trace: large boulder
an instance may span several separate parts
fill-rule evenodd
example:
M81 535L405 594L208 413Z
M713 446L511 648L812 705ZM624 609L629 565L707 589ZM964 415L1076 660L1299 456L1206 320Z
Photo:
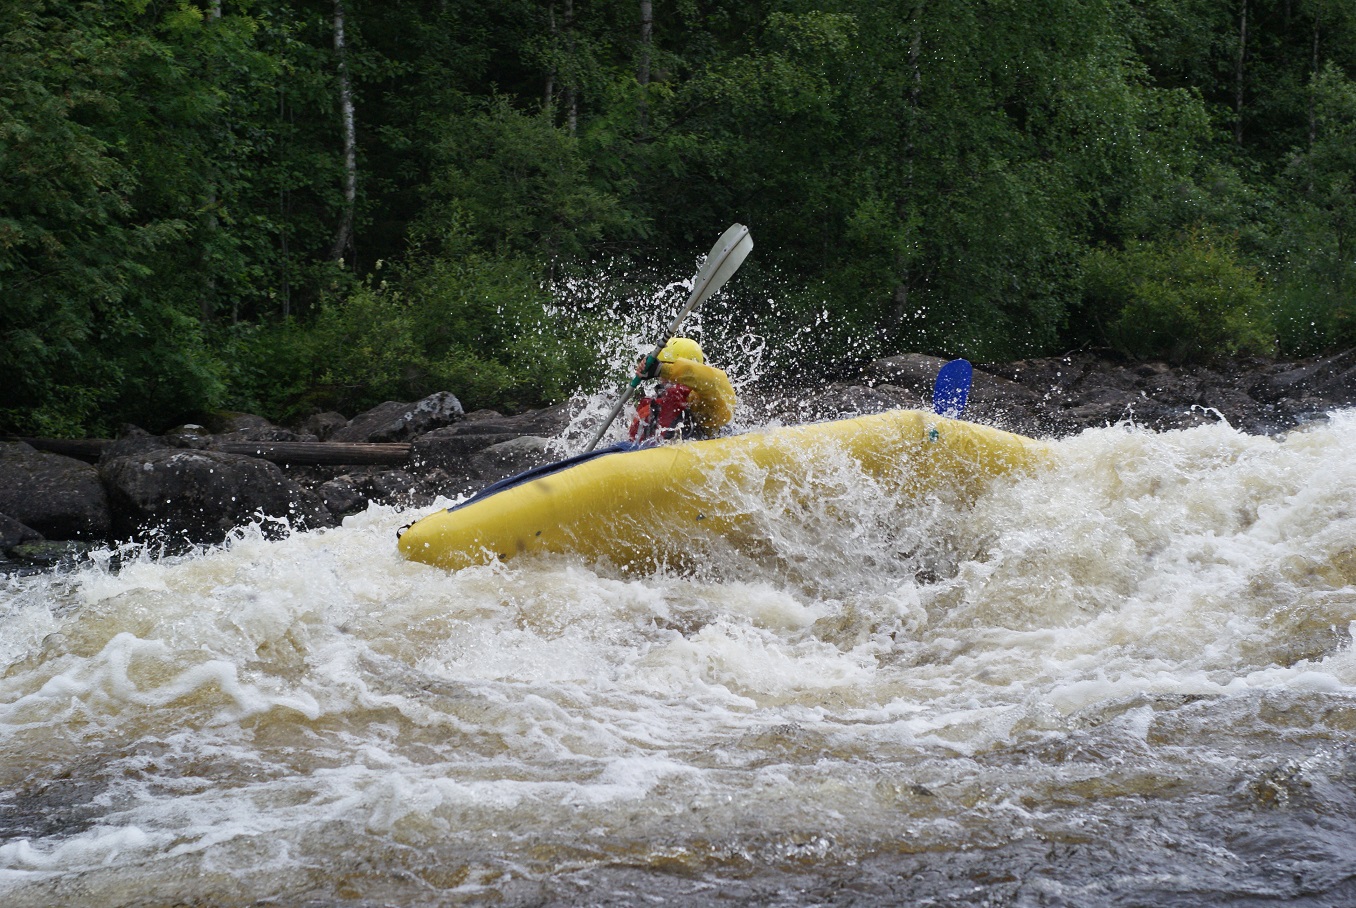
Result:
M344 429L350 421L344 415L333 411L328 411L310 416L301 424L300 429L303 433L314 435L319 441L329 441L335 433Z
M107 536L110 526L109 501L95 468L79 460L47 452L38 451L25 443L0 443L0 512L50 539L66 540L75 539L100 540Z
M558 436L569 425L569 410L564 404L513 416L506 416L490 411L473 413L456 425L434 430L415 439L412 443L410 461L418 469L441 469L452 475L480 478L480 469L474 461L474 456L484 449L517 438L528 436L547 438Z
M512 476L546 463L549 459L549 439L538 436L522 436L500 442L477 451L471 459L476 479L489 483Z
M819 421L879 413L903 407L917 408L921 405L914 398L913 392L892 384L883 384L873 388L862 384L836 382L815 393L805 395L796 402L794 411L778 415L792 423Z
M261 516L282 520L296 530L334 525L335 520L317 496L290 479L276 466L260 459L214 451L161 448L107 461L98 470L107 489L114 518L113 531L123 537L136 537L151 532L192 543L214 543L222 541L233 528L246 525Z
M228 444L256 444L307 442L319 442L317 435L294 431L273 425L246 427L212 435L208 447L217 447Z
M875 360L867 364L862 371L862 379L869 386L884 384L894 386L903 390L918 406L931 401L932 391L938 371L948 360L922 354L900 354Z
M42 540L41 534L22 523L0 512L0 551L7 552L14 547L24 543Z
M258 415L237 411L216 411L204 416L205 426L210 433L218 435L248 430L267 429L273 428L274 424L267 419Z
M99 459L100 464L124 457L137 455L148 451L169 448L169 444L163 437L152 435L136 426L127 426L117 439L104 446Z
M1356 351L1348 351L1332 356L1325 356L1293 364L1275 363L1259 370L1248 390L1254 398L1267 402L1278 402L1284 400L1307 400L1339 406L1350 406L1356 403L1356 357Z
M328 440L337 442L366 443L403 442L433 430L452 425L462 420L466 414L459 400L450 392L438 392L415 403L386 402L356 417L346 426L330 433Z
M328 510L338 518L365 510L370 503L410 505L422 499L419 493L420 480L404 470L373 470L364 472L342 474L321 484L316 490Z

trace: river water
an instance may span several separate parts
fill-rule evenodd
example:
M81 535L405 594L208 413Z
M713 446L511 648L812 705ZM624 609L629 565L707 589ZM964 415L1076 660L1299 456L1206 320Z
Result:
M1161 434L1120 425L1057 441L1047 468L997 482L972 503L935 495L900 502L845 465L817 476L813 501L757 514L766 546L737 554L706 543L694 563L637 573L559 556L449 572L399 559L394 534L416 514L375 507L334 529L275 538L250 527L226 546L168 559L129 549L73 571L0 580L0 903L7 905L371 905L890 904L1042 906L1339 905L1356 903L1356 410L1278 438L1246 436L1223 424Z

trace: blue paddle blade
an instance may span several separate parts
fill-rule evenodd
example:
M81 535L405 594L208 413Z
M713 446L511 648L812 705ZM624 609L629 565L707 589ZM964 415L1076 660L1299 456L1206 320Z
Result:
M946 363L939 371L934 385L933 408L937 414L953 418L960 416L965 407L972 379L972 366L967 360L958 359Z

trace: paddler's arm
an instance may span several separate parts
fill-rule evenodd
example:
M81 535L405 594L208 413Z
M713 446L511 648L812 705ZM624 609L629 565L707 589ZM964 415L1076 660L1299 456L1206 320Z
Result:
M714 367L693 360L679 359L671 363L660 363L659 376L663 380L680 384L692 389L696 397L692 404L691 412L707 431L714 432L729 423L733 417L737 401L735 392L725 372Z

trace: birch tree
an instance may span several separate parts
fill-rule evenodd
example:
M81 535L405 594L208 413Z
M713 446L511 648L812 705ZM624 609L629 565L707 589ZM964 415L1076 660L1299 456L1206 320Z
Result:
M346 253L352 250L358 178L354 103L345 33L345 13L344 0L333 0L333 16L334 46L338 75L343 155L343 202L339 221L330 253L330 259L337 262L342 260Z

